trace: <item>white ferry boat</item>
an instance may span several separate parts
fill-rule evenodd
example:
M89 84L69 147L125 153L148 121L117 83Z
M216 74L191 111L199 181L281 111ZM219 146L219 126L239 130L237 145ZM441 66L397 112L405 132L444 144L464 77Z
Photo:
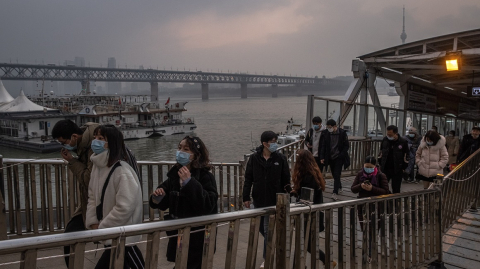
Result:
M126 140L136 139L157 136L191 133L197 128L193 118L184 118L182 114L186 110L185 106L188 102L178 102L176 103L170 102L170 97L165 104L150 100L150 96L134 95L126 95L122 96L114 95L99 95L55 96L52 94L42 97L31 97L32 101L38 103L43 103L46 107L59 109L65 112L75 113L77 116L77 123L81 125L87 122L95 122L101 124L111 124L117 126L122 132Z
M278 137L277 142L280 146L282 146L304 139L306 134L306 131L302 124L295 124L292 117L288 122L285 133L279 133Z
M150 96L87 95L67 96L56 96L52 93L27 97L22 90L18 97L14 98L8 93L0 80L0 145L31 151L43 153L58 151L62 146L51 137L51 130L59 120L70 119L81 125L87 122L96 122L100 124L112 124L121 130L126 139L136 139L157 136L192 133L196 128L193 118L184 118L182 114L185 110L186 102L171 103L169 98L165 104L150 100Z

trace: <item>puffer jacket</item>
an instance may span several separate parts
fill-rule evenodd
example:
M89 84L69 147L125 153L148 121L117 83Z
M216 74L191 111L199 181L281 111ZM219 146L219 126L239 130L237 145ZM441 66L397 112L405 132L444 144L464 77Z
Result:
M428 146L424 140L422 140L418 149L416 153L416 163L418 167L418 173L428 178L436 176L438 174L443 174L443 168L447 165L449 155L445 146L446 142L445 137L441 136L441 138L436 145Z
M109 154L108 150L98 154L93 154L90 160L94 163L89 184L88 197L88 201L85 226L88 230L92 224L99 224L98 229L109 228L142 223L143 219L143 203L141 185L135 172L129 164L123 161L120 162L120 166L115 169L106 188L103 204L103 219L99 220L96 213L96 208L101 202L102 191L109 173L112 168L107 166ZM133 236L127 237L126 242L131 243L138 242L142 236ZM111 244L110 240L106 240L104 244Z

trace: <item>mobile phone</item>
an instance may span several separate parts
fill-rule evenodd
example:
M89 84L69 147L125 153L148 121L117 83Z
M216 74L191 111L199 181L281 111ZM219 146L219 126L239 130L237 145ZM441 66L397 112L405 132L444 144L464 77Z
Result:
M364 181L364 184L369 185L371 185L370 181L368 179Z
M161 201L164 197L164 195L157 195L159 196L152 195L152 201L157 204L161 202Z

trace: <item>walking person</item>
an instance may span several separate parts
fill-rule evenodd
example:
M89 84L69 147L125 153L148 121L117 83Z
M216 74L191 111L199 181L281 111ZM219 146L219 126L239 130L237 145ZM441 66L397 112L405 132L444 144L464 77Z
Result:
M302 188L310 188L314 190L313 204L319 204L323 203L323 191L325 191L325 181L321 172L316 163L312 153L303 149L299 149L296 153L296 162L293 171L292 176L293 188L292 192L297 198L297 202L301 196L302 198ZM315 225L319 225L319 232L324 231L324 223L323 214L320 214L320 220L316 223L312 223L310 227L306 227L307 222L304 223L305 227L304 228L305 233L310 232L312 226ZM325 265L325 253L319 248L318 253L319 258ZM311 244L309 239L307 251L311 253ZM336 261L332 261L332 269L337 265ZM309 233L309 237L318 236L318 234L313 234Z
M80 193L80 202L74 213L65 228L64 233L83 231L85 230L85 222L88 200L88 190L93 164L89 157L94 153L91 147L91 143L94 138L94 131L99 125L96 123L87 123L80 128L72 120L59 120L52 129L52 137L64 146L61 151L61 155L64 160L68 162L68 168L77 179L78 185L78 189ZM64 246L64 254L66 255L70 254L70 246ZM65 261L68 269L69 263L69 256L65 256ZM71 151L75 152L78 157L74 158L70 152Z
M459 153L460 143L458 137L455 136L455 131L451 130L446 138L446 143L447 151L449 156L447 164L447 169L450 170L449 167L451 164L455 164L457 159L458 153Z
M415 180L415 158L416 152L420 144L422 138L418 133L416 128L414 127L410 127L408 131L408 134L403 138L407 141L409 150L409 160L408 165L403 174L404 180L411 183L417 183L419 182Z
M417 178L418 179L423 181L424 189L427 189L434 180L438 174L443 174L443 170L448 161L449 156L447 150L445 146L446 140L443 136L440 135L436 132L431 130L426 133L417 151L416 156L416 163L418 167Z
M471 131L471 133L464 136L461 143L458 155L457 162L458 164L462 162L466 159L472 154L480 148L480 138L479 140L480 132L480 127L478 126L474 126Z
M402 177L404 170L407 168L409 160L409 150L407 141L401 137L398 133L398 129L395 125L391 125L387 127L387 133L383 140L381 144L379 160L381 171L386 174L389 184L391 180L392 189L392 193L400 193L401 189Z
M364 198L369 197L390 194L387 177L384 173L383 174L377 165L376 166L377 162L374 156L366 157L363 169L359 171L355 178L351 187L352 193L358 194L358 198ZM371 243L373 234L371 229L369 229L369 233L368 252L368 262L372 261L371 260L371 253L372 243ZM358 216L362 230L364 232L363 219L365 209L364 207L360 207L358 211ZM384 213L383 203L379 203L379 206L377 214L377 219L380 219L380 215ZM369 210L374 210L374 207Z
M305 138L306 147L307 147L309 151L313 154L315 161L317 164L321 172L323 172L323 168L324 166L320 161L319 153L320 151L320 140L322 132L322 131L326 129L324 125L322 123L322 119L317 116L312 119L312 128L309 129Z
M142 223L143 219L143 205L141 184L133 168L125 161L127 154L122 133L114 126L99 126L94 130L95 140L90 144L94 154L90 157L93 164L92 168L91 179L89 183L88 196L88 201L85 224L87 229L101 229ZM142 253L136 245L125 246L124 264L124 268L144 268L145 264ZM96 269L109 268L110 264L111 249L106 249L96 264ZM141 236L126 237L126 244L131 244L141 241ZM106 248L111 246L111 239L104 242Z
M245 208L250 208L251 202L250 193L252 193L253 203L255 208L267 207L276 205L276 194L285 192L284 187L290 184L290 172L287 158L282 154L276 151L278 146L277 141L278 136L272 131L266 131L262 133L260 141L262 143L250 157L246 167L245 176L245 180L243 190L243 200ZM265 259L266 253L266 248L268 237L268 233L269 215L261 217L260 232L264 238L263 258ZM264 268L264 263L262 263L261 268Z
M321 136L320 157L320 161L323 165L330 166L330 171L332 174L334 181L334 188L332 198L334 201L338 200L338 194L342 192L341 173L342 167L345 169L349 167L350 163L350 158L348 153L349 145L348 137L346 131L341 128L337 127L336 121L332 119L329 119L326 124L327 130L323 131Z
M194 217L219 213L217 204L218 196L216 181L213 174L210 172L211 168L209 153L204 143L199 137L187 136L179 142L176 158L177 163L167 172L167 180L160 184L150 197L149 201L150 207L162 210L169 210L169 214L165 216L165 220ZM187 269L200 269L202 264L202 257L205 232L190 233L190 240L188 254ZM166 256L168 261L175 262L177 246L177 237L170 237L168 243ZM167 231L167 236L172 236L177 235L177 230L172 231ZM192 227L191 231L204 229L204 225L199 227Z

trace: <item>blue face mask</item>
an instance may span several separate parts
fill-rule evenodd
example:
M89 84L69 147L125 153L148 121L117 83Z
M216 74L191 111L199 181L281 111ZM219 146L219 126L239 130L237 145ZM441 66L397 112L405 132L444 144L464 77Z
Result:
M278 144L275 142L274 142L270 143L270 144L269 148L268 148L271 153L272 153L276 151L277 151L278 147Z
M185 166L189 164L190 162L190 154L186 152L178 151L177 149L176 156L176 160L180 165Z
M433 142L426 142L426 144L430 146L433 145Z
M71 151L75 150L77 147L77 145L76 145L73 147L68 144L65 144L63 147L68 150Z
M415 137L415 134L408 134L410 138L411 136L412 138Z
M313 125L314 130L318 130L321 128L317 125Z
M106 141L105 141L94 139L91 144L91 147L94 153L96 154L100 154L106 150L104 147L106 143Z
M369 174L373 173L375 168L370 168L364 167L364 169L365 173Z

